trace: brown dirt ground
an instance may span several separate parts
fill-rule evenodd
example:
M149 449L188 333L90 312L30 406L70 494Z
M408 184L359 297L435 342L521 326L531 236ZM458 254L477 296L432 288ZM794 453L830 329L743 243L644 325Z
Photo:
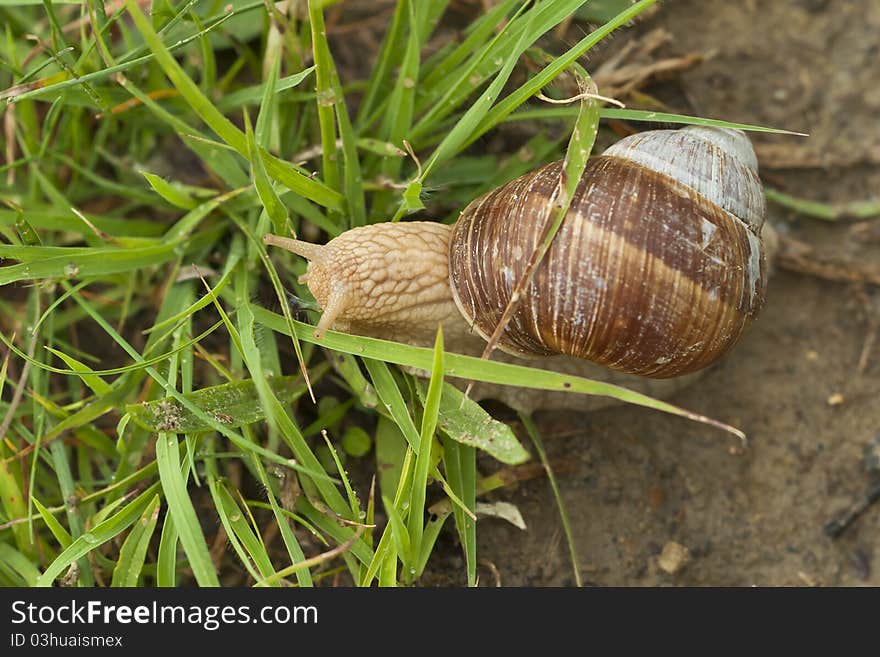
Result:
M673 403L742 428L751 440L745 452L729 437L705 426L637 407L617 407L587 414L538 414L539 427L559 478L585 583L596 585L880 585L880 505L870 506L836 538L829 537L823 528L877 485L878 468L865 451L880 448L880 406L877 401L880 344L862 356L880 309L877 290L783 271L770 281L765 312L733 354L699 383L673 397ZM810 138L756 138L765 183L793 195L832 203L877 198L880 181L880 5L874 1L802 0L770 2L683 1L662 3L660 10L611 41L597 59L660 26L674 36L655 56L668 57L716 51L709 60L646 89L677 111L810 132ZM478 531L481 583L563 587L575 582L559 517L547 479L534 478L490 496L517 505L527 525L525 532L499 519L481 518ZM877 265L880 231L867 223L830 225L798 217L771 204L770 220L800 240ZM444 538L425 584L461 583L460 551L450 531ZM673 575L659 568L658 556L669 541L688 547L691 561ZM481 471L491 472L499 464L480 460Z

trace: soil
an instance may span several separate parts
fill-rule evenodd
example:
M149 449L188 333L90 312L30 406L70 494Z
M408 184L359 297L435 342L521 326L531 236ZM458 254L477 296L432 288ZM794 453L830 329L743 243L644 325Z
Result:
M737 426L749 435L747 449L716 429L641 408L620 406L587 414L542 412L536 416L569 518L584 583L591 585L839 586L880 585L880 504L871 506L865 496L878 486L880 463L880 345L870 348L880 311L880 295L870 286L832 281L781 270L770 281L764 313L728 359L671 401L675 404ZM662 26L673 38L652 55L658 58L710 52L710 58L643 89L679 112L808 132L810 137L755 137L763 179L768 186L801 198L836 203L876 199L880 178L880 6L874 0L792 0L781 2L683 0L663 3L655 13L613 38L588 66ZM487 496L517 505L528 527L523 531L501 519L482 517L477 527L481 585L569 586L575 581L558 511L547 478L535 477ZM772 204L768 217L784 233L856 263L877 263L880 228L867 222L830 224L798 217ZM424 584L461 584L463 568L453 532L447 532L432 562ZM478 464L484 474L500 467L488 458ZM843 515L856 506L864 510L849 523Z

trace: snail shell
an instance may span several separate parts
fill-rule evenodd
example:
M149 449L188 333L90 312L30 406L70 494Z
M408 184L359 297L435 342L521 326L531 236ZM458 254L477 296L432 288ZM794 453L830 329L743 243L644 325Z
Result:
M562 224L502 336L498 347L519 355L571 354L614 369L650 377L671 377L701 369L721 356L736 342L763 304L767 270L760 237L766 207L754 152L743 132L718 128L690 127L679 130L650 131L623 139L587 165ZM477 199L462 212L450 240L449 267L452 295L462 315L485 340L493 333L532 252L538 247L546 223L554 218L552 197L562 174L563 162L555 162L521 177Z
M763 304L767 267L761 238L765 204L753 148L742 131L690 126L681 130L649 131L622 140L588 163L560 228L500 340L500 349L527 358L563 353L627 373L662 378L694 372L718 358L734 344ZM562 161L527 174L475 200L464 211L454 227L431 222L383 223L349 230L322 246L267 234L263 240L308 258L310 266L299 282L307 282L323 312L315 333L317 338L328 328L430 346L439 324L443 326L449 350L479 354L485 338L492 334L547 224L555 218L553 196L562 173Z

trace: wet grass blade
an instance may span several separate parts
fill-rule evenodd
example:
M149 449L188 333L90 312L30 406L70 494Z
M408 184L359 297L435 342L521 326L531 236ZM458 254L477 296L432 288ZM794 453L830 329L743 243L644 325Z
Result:
M26 517L28 513L27 505L19 484L6 462L0 458L0 503L7 518L15 518ZM16 524L11 527L11 531L18 549L33 558L37 557L29 534L28 524ZM0 446L0 456L4 455L4 450Z
M126 6L135 24L166 74L174 86L204 122L241 155L247 156L247 141L243 132L239 129L217 109L185 72L170 53L134 0L126 0ZM338 192L324 184L311 179L288 164L271 156L266 163L268 172L279 181L293 191L327 208L340 211L344 209L344 199Z
M198 201L179 186L176 186L157 175L146 172L141 172L155 192L171 205L187 210L192 210L198 205Z
M174 520L174 525L194 576L200 586L219 586L217 575L199 520L187 490L187 482L180 465L178 440L171 434L161 433L156 442L156 460L169 514Z
M463 444L446 437L443 440L443 462L447 480L450 487L473 514L476 506L476 448ZM476 520L457 505L451 505L455 520L460 542L465 554L467 580L468 586L476 586Z
M256 581L260 582L265 578L273 575L275 571L261 538L254 532L241 508L232 496L224 483L209 474L209 487L221 521L234 548L242 563Z
M307 559L290 525L290 522L279 505L277 501L271 485L267 485L266 492L268 499L290 559L292 564L298 564L303 562ZM313 581L309 569L300 569L295 572L298 584L303 587L309 587L313 586Z
M334 110L335 99L332 84L334 69L332 58L327 41L322 10L322 3L317 0L307 0L309 20L316 74L317 115L321 139L322 172L324 181L332 189L339 189L340 183L338 164Z
M381 360L368 358L364 358L363 361L373 383L374 388L382 404L390 415L413 450L418 453L420 444L419 433L411 417L405 400L387 365Z
M0 569L13 572L21 581L11 581L4 586L15 586L36 587L40 574L40 570L32 563L31 557L27 556L6 543L0 543Z
M425 527L421 540L420 552L416 555L417 559L415 565L415 578L421 577L427 564L429 557L433 553L436 542L445 523L451 513L443 513L429 519Z
M409 503L408 530L412 552L410 556L412 566L415 571L415 563L421 555L425 518L424 520L425 499L429 472L433 466L432 455L443 387L444 358L442 329L438 328L434 351L431 375L423 411L418 452L415 464Z
M159 489L159 484L155 483L148 488L116 513L99 522L94 528L75 539L72 544L56 557L39 578L37 582L37 587L48 587L53 585L54 580L66 570L71 564L108 541L116 537L137 521L144 511L154 498Z
M156 587L175 587L177 583L177 551L179 535L172 515L166 514L163 523L156 563Z
M471 143L501 122L512 112L541 90L585 53L616 29L624 25L650 6L655 4L656 0L640 0L607 23L599 27L576 44L565 53L557 57L541 71L486 112L468 139L467 144Z
M533 443L546 472L560 516L570 556L575 583L579 587L583 586L574 538L571 529L570 521L561 496L556 478L548 459L542 441L535 425L530 416L520 412L518 415Z
M74 541L70 534L60 523L48 509L39 502L36 498L32 498L31 500L38 512L60 546L65 550Z
M157 523L160 505L160 497L156 494L139 519L133 526L121 548L116 567L113 572L111 587L136 587L145 562L148 547Z
M287 212L274 189L267 175L261 150L258 145L247 113L245 113L246 136L248 147L248 154L251 165L251 171L256 191L263 206L273 225L273 229L276 234L284 235L288 234L287 225ZM270 85L267 89L271 89Z
M27 262L0 268L0 286L26 280L61 279L95 277L105 278L109 276L163 264L178 257L176 251L179 245L171 243L143 247L122 249L110 247L87 249L55 247L26 247L31 250L25 254L16 252L15 247L0 246L0 258L18 259L19 255L27 258Z
M139 425L150 431L162 431L180 433L197 433L215 430L213 426L203 421L199 415L208 414L232 429L260 421L266 418L266 411L260 399L253 380L247 379L201 389L181 396L202 412L198 415L174 399L163 399L126 406L126 410ZM275 395L286 404L305 394L306 389L301 377L297 376L270 377L266 383Z
M438 415L438 425L444 433L457 442L480 449L505 464L518 464L528 460L529 455L508 425L495 419L477 403L464 395L462 391L448 383L444 382ZM424 385L418 385L420 396L424 398Z
M423 166L421 172L420 183L426 179L435 166L442 164L462 149L466 142L470 141L482 118L491 108L510 76L519 56L525 49L529 43L528 37L530 24L527 23L514 47L512 54L508 56L503 65L489 86L471 105L450 131L446 135Z
M362 516L359 501L336 449L327 435L326 431L322 432L325 442L325 444L331 455L339 477L342 482L345 489L348 500L352 518L359 520Z
M392 85L391 78L393 72L398 66L404 49L402 45L404 34L404 28L408 5L407 0L398 0L392 19L381 44L375 65L372 67L364 96L360 106L356 123L359 132L363 132L375 117L374 109L377 105L381 106L381 98L387 95Z
M445 376L529 388L608 396L623 401L673 414L716 427L744 439L743 432L731 426L619 386L535 368L483 360L478 358L451 353L445 353ZM303 341L321 344L330 349L425 370L431 370L433 359L433 350L378 339L327 331L319 341L314 336L314 327L300 322L293 322L297 335ZM255 319L273 330L284 333L288 329L283 318L262 308L254 308Z

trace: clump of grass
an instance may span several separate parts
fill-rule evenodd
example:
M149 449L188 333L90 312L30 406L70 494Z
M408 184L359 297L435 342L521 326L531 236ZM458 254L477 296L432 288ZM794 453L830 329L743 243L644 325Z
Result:
M310 0L303 16L260 2L209 3L89 2L81 5L3 2L0 11L5 29L0 49L0 97L5 103L0 225L0 326L5 347L0 374L0 585L218 585L222 583L310 586L331 575L360 586L412 584L422 575L441 530L451 517L466 558L461 583L476 584L477 449L511 465L530 458L513 433L443 380L444 376L608 396L693 417L677 408L613 386L444 352L440 334L434 350L328 332L320 348L288 294L309 297L294 281L304 264L283 253L269 258L259 237L268 232L332 237L352 226L401 217L423 208L427 192L441 187L453 206L566 150L574 176L589 156L599 117L692 121L686 117L598 107L593 100L572 108L530 106L529 99L563 75L587 76L576 60L655 1L621 2L599 27L553 58L543 58L535 44L585 3L581 0L501 1L439 49L426 49L449 3L398 0L371 70L363 79L346 79L335 62L323 13L335 3ZM474 157L467 147L505 122L539 120L569 127L540 133L525 145L534 158ZM378 466L375 485L357 486L345 467L358 457L341 449L345 426L369 432ZM524 79L513 75L524 54L543 63ZM394 364L432 371L429 382L414 380ZM448 501L435 516L425 512L434 490ZM565 135L576 122L580 129L566 149ZM405 157L407 143L420 161Z

